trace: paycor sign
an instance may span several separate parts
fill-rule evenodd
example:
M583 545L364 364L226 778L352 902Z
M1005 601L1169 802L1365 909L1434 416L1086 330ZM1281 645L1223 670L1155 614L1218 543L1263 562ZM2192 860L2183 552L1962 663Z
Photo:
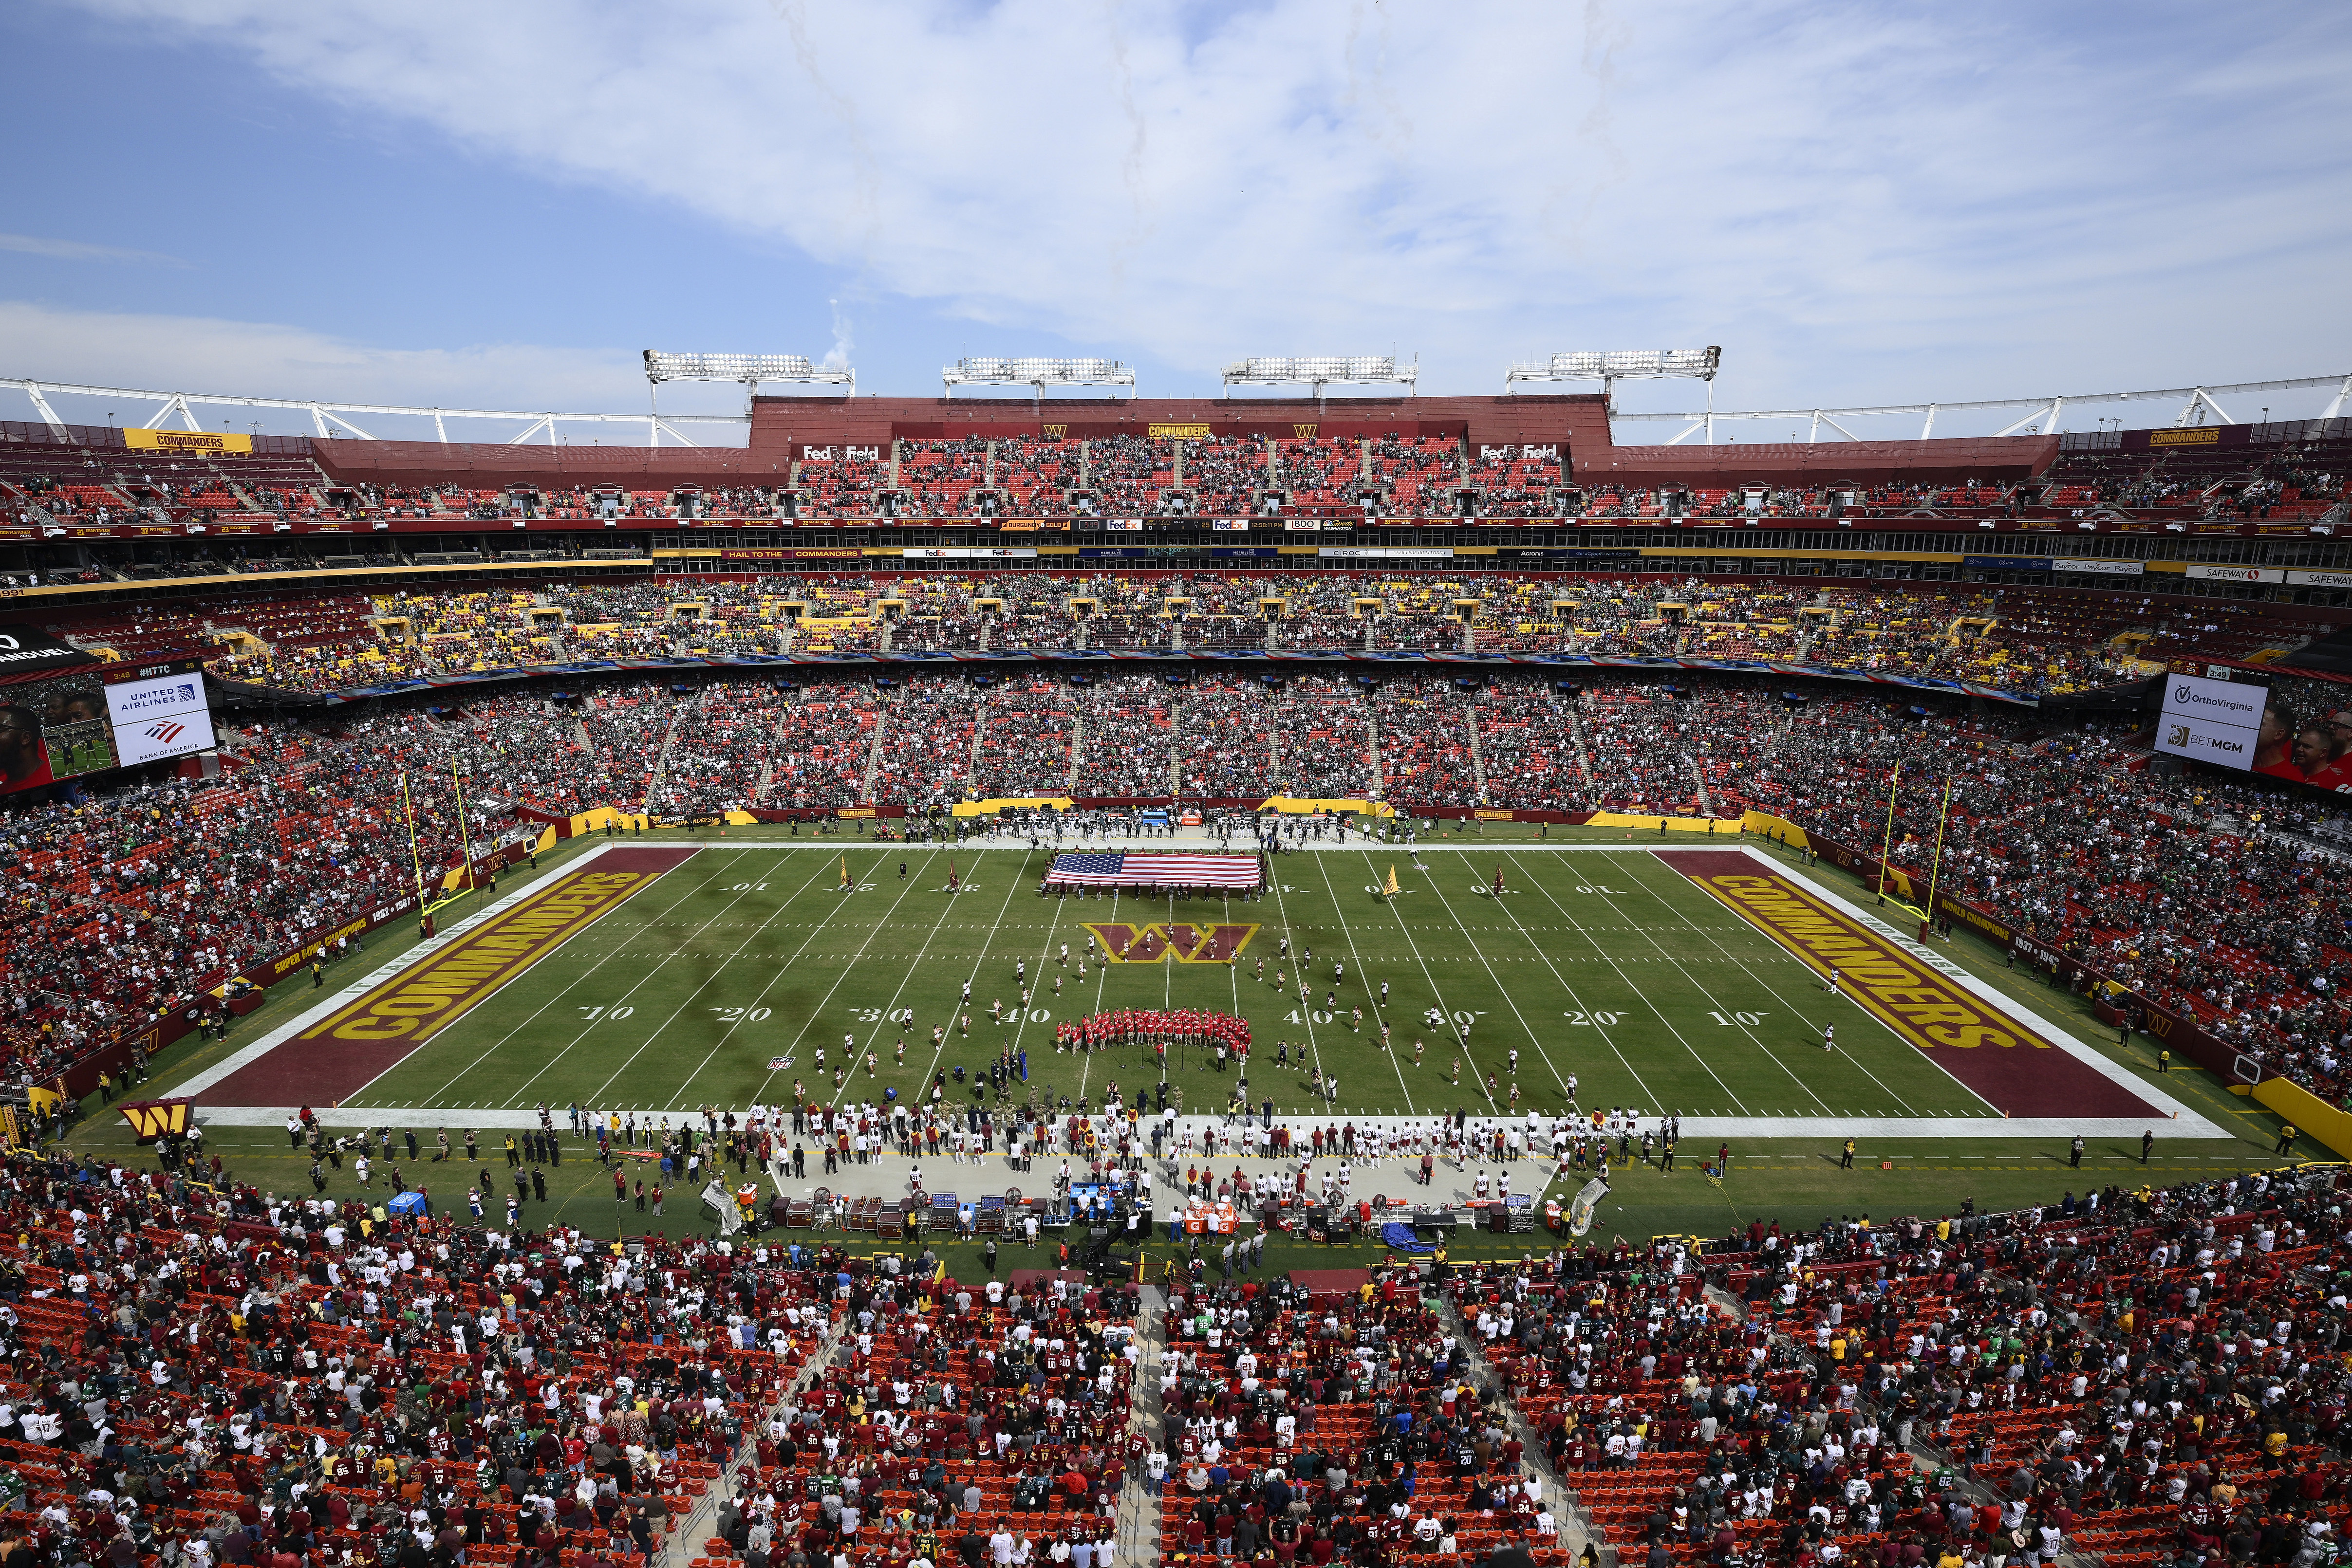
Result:
M2156 749L2168 754L2202 760L2242 771L2251 770L2259 745L2260 731L2270 692L2263 686L2176 674L2168 678L2156 732Z

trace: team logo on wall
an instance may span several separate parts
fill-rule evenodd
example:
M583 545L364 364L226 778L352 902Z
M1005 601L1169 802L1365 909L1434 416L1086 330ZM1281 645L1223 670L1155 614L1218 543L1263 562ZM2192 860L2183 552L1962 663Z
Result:
M1153 962L1171 957L1181 962L1224 963L1233 961L1260 927L1256 925L1215 925L1164 924L1137 925L1086 923L1086 928L1094 934L1108 962Z

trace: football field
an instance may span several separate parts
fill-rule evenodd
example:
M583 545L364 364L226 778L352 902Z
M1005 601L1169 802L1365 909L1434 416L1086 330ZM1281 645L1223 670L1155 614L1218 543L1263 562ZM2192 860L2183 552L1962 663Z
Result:
M1799 873L1743 851L1591 848L1436 849L1325 848L1276 856L1267 890L1256 898L1040 897L1050 852L932 844L826 848L774 841L595 850L317 1004L198 1082L207 1110L310 1104L520 1126L541 1103L656 1116L791 1100L923 1103L941 1072L947 1105L969 1107L1000 1051L1025 1057L1026 1079L981 1104L1133 1102L1163 1076L1149 1047L1060 1054L1055 1026L1112 1009L1196 1009L1239 1015L1252 1027L1246 1103L1286 1116L1488 1116L1580 1108L1680 1115L1698 1135L1902 1126L1929 1135L2049 1134L2052 1117L2116 1128L2170 1108L2048 1023L2023 1014ZM1197 1047L1171 1047L1164 1077L1183 1113L1223 1112L1244 1078Z

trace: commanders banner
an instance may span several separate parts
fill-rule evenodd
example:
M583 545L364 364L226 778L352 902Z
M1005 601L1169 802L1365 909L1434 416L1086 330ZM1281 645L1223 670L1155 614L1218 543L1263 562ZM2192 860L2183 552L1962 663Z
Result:
M250 455L254 449L251 435L208 432L126 428L122 432L126 447L136 449L209 455L232 454Z

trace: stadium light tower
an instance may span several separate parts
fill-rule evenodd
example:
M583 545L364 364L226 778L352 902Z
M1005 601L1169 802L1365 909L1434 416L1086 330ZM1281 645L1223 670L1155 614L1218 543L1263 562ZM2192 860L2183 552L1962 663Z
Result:
M855 395L855 373L852 368L835 369L816 367L805 356L721 353L667 353L648 349L643 351L645 372L653 389L667 381L739 382L747 386L747 412L762 382L843 384Z
M1128 387L1130 399L1135 396L1136 375L1121 361L1100 359L1059 359L1034 357L982 357L963 359L942 371L944 395L951 400L954 385L1030 386L1034 400L1042 402L1047 386L1109 385Z
M1574 351L1553 354L1545 365L1514 365L1507 371L1506 393L1514 392L1520 381L1559 381L1601 380L1606 400L1613 402L1613 382L1619 379L1662 379L1671 377L1694 377L1707 382L1706 413L1703 417L1708 444L1713 444L1712 383L1719 368L1721 350L1717 345L1702 350Z
M1719 369L1721 348L1711 346L1704 350L1575 351L1554 354L1545 365L1514 365L1507 373L1507 392L1523 381L1601 380L1606 395L1617 379L1659 379L1670 377L1695 377L1711 382Z
M1351 384L1402 383L1409 389L1409 395L1417 394L1417 361L1401 369L1394 356L1359 356L1355 357L1252 357L1225 365L1221 380L1227 388L1239 384L1286 384L1303 382L1312 385L1318 403L1323 402L1325 386L1333 383Z

